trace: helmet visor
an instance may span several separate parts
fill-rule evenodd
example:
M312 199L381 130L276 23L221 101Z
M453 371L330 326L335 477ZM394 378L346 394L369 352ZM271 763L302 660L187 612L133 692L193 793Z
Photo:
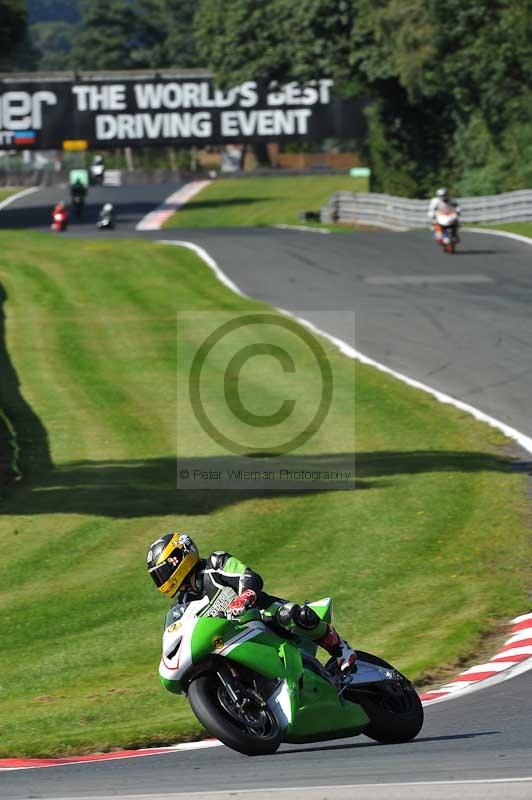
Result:
M168 559L162 564L152 567L149 571L152 578L156 586L159 588L166 583L175 571L176 567L170 563Z

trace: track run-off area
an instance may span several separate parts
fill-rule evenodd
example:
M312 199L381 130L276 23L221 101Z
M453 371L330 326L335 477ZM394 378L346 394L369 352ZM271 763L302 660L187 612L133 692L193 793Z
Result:
M174 229L136 233L134 225L178 187L174 186L97 189L83 225L73 225L66 236L140 237L190 242L204 249L227 277L245 294L286 310L312 323L314 311L323 330L326 311L326 332L385 366L468 404L521 432L526 437L532 437L529 399L532 393L532 246L510 239L465 231L456 257L440 254L427 231L402 233L366 232L321 236L305 231L270 229ZM526 670L514 677L427 707L425 726L415 742L391 746L378 745L365 738L294 747L284 746L273 757L249 759L220 746L173 750L144 757L0 773L0 796L5 800L28 798L170 798L174 796L264 798L349 798L364 795L374 798L530 798L532 794L532 672ZM62 196L49 188L21 198L0 212L0 227L47 229L51 204ZM102 234L93 229L96 205L109 199L118 206L118 230ZM349 330L342 329L342 316L335 312L348 309L356 311L356 342ZM521 469L532 472L532 456L522 451Z

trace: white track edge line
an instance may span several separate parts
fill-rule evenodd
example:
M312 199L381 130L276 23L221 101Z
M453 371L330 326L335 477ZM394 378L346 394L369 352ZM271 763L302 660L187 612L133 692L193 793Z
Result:
M270 226L276 229L285 230L293 230L297 231L314 233L323 234L329 234L332 232L328 229L314 228L311 226L300 225L280 224L273 224Z
M195 252L207 265L215 274L219 281L232 291L242 297L248 297L219 267L216 262L204 248L190 241L180 240L160 240L156 243L170 245L181 246Z
M33 193L41 189L41 186L34 186L20 191L8 197L0 202L0 210L1 210L15 201Z
M278 792L340 791L383 788L388 787L392 788L426 786L450 786L522 783L532 782L532 775L523 777L489 778L454 780L395 782L323 785L280 787L281 786L217 790L185 792L172 792L164 795L172 799L182 797L235 797ZM121 800L158 800L163 796L160 792L155 794L129 795L120 795ZM71 796L68 800L113 800L117 795L92 795L90 796ZM59 798L50 798L50 800L62 800Z
M474 233L478 233L498 236L513 239L522 243L532 246L532 239L523 235L518 234L506 231L502 231L494 229L479 228L471 227L462 227L462 230Z
M479 421L486 423L492 427L498 429L508 437L518 442L527 452L532 453L532 437L527 436L511 426L487 414L476 407L462 401L395 370L358 351L342 340L322 330L309 321L281 308L277 308L280 312L296 320L317 334L322 336L338 347L343 354L366 365L371 366L411 386L433 396L438 401L443 404L450 405L469 414Z

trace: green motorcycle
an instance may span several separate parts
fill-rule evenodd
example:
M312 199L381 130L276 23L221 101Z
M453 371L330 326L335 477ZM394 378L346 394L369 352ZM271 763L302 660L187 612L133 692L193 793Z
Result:
M358 650L357 670L342 674L334 658L324 666L317 660L315 643L280 629L271 612L252 609L235 620L226 618L225 610L235 592L224 587L212 603L206 598L170 608L163 636L163 652L159 670L161 682L170 692L187 695L193 712L209 733L231 748L247 755L262 755L274 753L281 743L305 743L354 736L362 733L379 742L396 743L410 740L418 734L423 724L423 706L412 684L393 667L378 657ZM326 598L309 604L322 620L331 621L332 601Z

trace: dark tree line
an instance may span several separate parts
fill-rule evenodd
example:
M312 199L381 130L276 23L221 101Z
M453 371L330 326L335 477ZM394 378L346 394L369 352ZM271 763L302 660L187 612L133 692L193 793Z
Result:
M252 76L281 81L292 78L305 80L325 76L334 78L339 89L347 96L366 96L370 101L367 110L370 133L366 149L375 173L375 188L412 195L431 191L435 183L450 183L462 193L486 193L532 186L532 0L445 0L306 0L201 0L196 17L195 31L199 52L223 83L235 83Z
M186 68L199 65L193 30L193 22L197 4L194 0L72 0L29 0L31 41L37 55L35 68L42 70L87 69L122 69L174 67Z
M25 0L0 0L0 70L9 70L19 51L23 46L27 39L27 10Z

